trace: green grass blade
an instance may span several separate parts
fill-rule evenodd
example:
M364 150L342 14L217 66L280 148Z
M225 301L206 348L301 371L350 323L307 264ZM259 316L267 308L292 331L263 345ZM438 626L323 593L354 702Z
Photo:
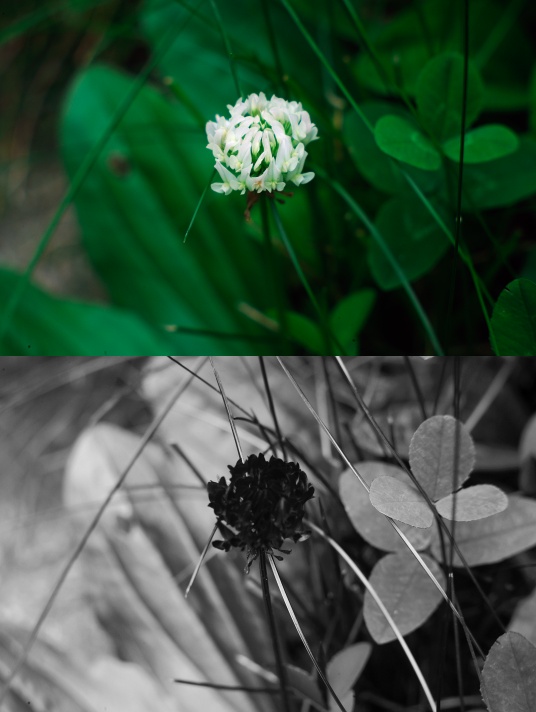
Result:
M336 181L327 176L323 170L315 165L315 171L330 184L333 189L338 193L349 206L356 215L365 225L390 263L400 280L403 288L406 292L425 331L437 355L443 355L443 350L436 334L418 298L406 277L404 272L376 227L360 207L343 187Z
M312 289L305 275L290 241L287 236L276 206L274 201L271 202L273 216L282 240L300 280L319 318L322 329L326 336L327 353L332 353L332 345L333 343L340 352L344 354L344 349L332 333L326 318L320 307Z

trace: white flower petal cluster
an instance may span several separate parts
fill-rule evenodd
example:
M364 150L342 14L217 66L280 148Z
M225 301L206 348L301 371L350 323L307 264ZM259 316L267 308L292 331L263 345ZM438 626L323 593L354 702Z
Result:
M216 121L209 121L206 126L208 145L216 160L215 167L222 181L210 185L215 192L228 194L236 190L243 194L247 191L260 193L264 191L273 192L283 190L288 182L299 185L309 182L314 176L313 172L303 172L307 152L304 147L317 138L317 128L311 121L309 113L303 110L301 103L286 100L273 96L270 100L262 93L249 95L246 100L239 99L234 106L228 105L230 118L216 116Z

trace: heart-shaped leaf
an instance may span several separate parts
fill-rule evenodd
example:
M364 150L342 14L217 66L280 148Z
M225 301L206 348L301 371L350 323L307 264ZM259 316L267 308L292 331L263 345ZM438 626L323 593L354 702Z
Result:
M406 550L406 545L382 513L377 510L371 503L367 492L349 468L342 473L339 483L340 497L349 518L359 535L373 546L384 551L392 552ZM377 477L388 476L396 478L407 483L411 482L407 474L399 467L381 462L368 461L359 463L356 467L359 473L369 486ZM432 533L431 528L421 529L400 522L400 528L417 550L425 549L430 541Z
M438 415L428 419L421 424L411 440L409 454L410 465L413 473L433 501L440 499L460 487L469 476L474 466L475 458L475 449L471 436L462 423L451 416L444 416Z
M383 514L410 525L421 528L427 528L431 526L434 516L428 504L416 487L389 476L383 476L375 479L371 486L369 495L372 505Z
M482 672L482 682L481 691L483 699L488 708L489 712L533 712L536 708L536 648L520 634L513 632L508 632L498 638L488 654Z
M440 515L450 520L463 521L470 521L482 519L493 515L505 510L508 505L508 497L498 488L491 485L476 485L447 496L436 502L436 508Z
M516 151L519 145L519 139L513 131L503 125L487 125L473 130L465 134L464 147L464 163L471 164L482 163L498 159ZM457 136L443 143L443 149L447 157L454 161L459 162L461 137Z
M387 555L378 561L371 573L369 581L381 599L402 634L405 635L421 626L435 610L442 600L442 596L412 554L408 551ZM368 591L365 594L364 616L367 627L374 640L381 644L397 639L381 611ZM421 555L424 561L439 582L444 586L444 575L438 564L428 556Z
M431 142L409 118L393 115L388 115L379 119L375 126L374 133L376 143L382 151L393 158L400 160L422 170L434 171L439 169L441 165L441 159L440 155Z
M515 495L509 495L508 500L508 507L503 511L491 517L469 522L457 522L455 528L456 542L468 564L474 566L495 563L526 550L536 545L536 501ZM432 553L441 561L441 547L438 535L434 532L432 542ZM462 566L461 562L455 552L454 557L454 566Z
M512 355L525 356L536 355L536 284L529 279L516 279L508 284L506 288L502 291L495 305L491 321L491 337L492 345L497 355Z

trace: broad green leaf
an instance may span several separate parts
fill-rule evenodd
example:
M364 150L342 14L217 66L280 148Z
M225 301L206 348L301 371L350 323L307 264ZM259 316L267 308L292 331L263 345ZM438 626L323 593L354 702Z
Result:
M455 529L456 541L465 559L470 566L475 566L495 563L526 550L536 545L536 501L531 499L515 495L508 495L508 507L503 511L491 517L470 522L456 522ZM435 531L432 541L432 552L440 561L442 554L438 535ZM461 566L461 562L455 552L454 557L454 565ZM453 526L446 522L447 526Z
M378 189L385 192L395 194L403 193L407 194L412 192L408 183L401 173L398 163L379 148L375 140L374 135L355 112L349 111L344 117L343 134L345 142L358 170L368 182ZM442 176L439 171L426 171L404 164L403 168L422 191L427 194L431 193L438 189ZM384 102L364 102L360 106L362 112L374 127L379 119L388 114L398 113L395 105ZM403 117L407 116L406 112L400 108L399 113Z
M352 689L367 663L372 651L372 644L365 642L361 642L350 646L337 653L327 664L326 673L327 678L345 708L350 712L353 708L353 703L354 695ZM330 712L334 712L339 708L330 696L329 707Z
M441 167L441 159L440 155L431 142L413 122L410 117L403 117L395 115L387 115L379 119L375 126L374 133L376 143L383 152L392 157L422 170L435 171Z
M492 124L480 127L466 133L464 144L464 164L474 164L487 162L501 158L516 151L519 146L519 140L516 134L505 126ZM459 161L461 140L459 135L443 142L443 149L447 157L454 161Z
M428 504L416 487L389 476L382 476L375 479L372 483L369 494L371 504L381 513L394 519L419 528L429 528L433 522L434 516Z
M464 210L486 209L511 205L528 198L536 193L536 141L523 136L520 140L518 150L504 157L483 164L465 165L463 174L464 204Z
M372 570L369 581L381 599L403 636L420 627L436 609L442 600L441 594L412 554L407 551L394 554L389 554L379 560ZM383 644L396 639L395 635L370 593L365 591L364 616L368 630L375 642ZM425 554L421 557L443 588L445 577L439 565L431 558Z
M367 492L349 468L342 473L339 483L339 489L340 497L349 518L359 535L373 546L384 551L393 552L406 550L406 545L382 513L377 510L371 503ZM369 487L377 477L386 476L398 479L402 482L410 483L411 481L407 474L399 467L382 462L366 461L356 465L357 470ZM431 528L423 529L400 523L400 528L417 550L425 549L429 544L432 533Z
M383 204L376 217L375 224L394 256L408 280L412 281L422 276L432 269L449 248L449 242L444 233L431 218L430 213L416 196L394 198ZM368 256L368 261L373 277L381 288L385 290L398 288L401 284L400 278L376 241L371 241ZM442 209L434 203L435 207L442 213Z
M100 305L73 301L55 297L30 284L26 289L15 313L10 330L0 342L0 353L12 355L85 355L114 354L129 355L175 353L179 351L185 353L192 348L192 342L188 340L189 347L180 337L168 334L161 328L152 327L132 312ZM0 303L6 304L14 290L20 275L0 268Z
M187 243L183 244L182 237L213 167L202 130L188 125L187 112L150 87L145 87L138 95L76 196L75 203L87 252L115 304L132 309L152 322L210 332L202 340L198 336L187 350L199 353L242 353L253 348L248 336L273 339L240 313L239 304L245 303L261 310L274 305L273 286L265 277L261 245L245 238L243 223L243 204L214 195L209 196L199 213L195 227ZM67 98L61 129L62 151L69 175L73 176L90 149L108 126L120 102L130 89L132 79L112 69L97 64L79 75Z
M347 354L356 354L358 351L358 336L365 324L375 303L376 297L376 292L371 289L364 289L348 296L341 300L331 312L329 320L332 332L344 348Z
M503 511L508 505L508 498L500 489L491 485L475 485L440 499L436 504L436 508L439 514L449 520L454 519L458 521L471 521L485 518ZM455 506L453 518L453 506Z
M533 712L536 708L536 647L518 633L508 632L498 638L490 650L483 667L481 689L482 697L490 712Z
M426 64L419 77L416 89L416 98L419 116L424 126L438 141L442 142L453 136L460 135L462 123L462 111L464 60L463 55L453 52L448 52L436 56ZM484 98L484 88L479 73L470 61L468 71L466 115L466 129L474 122L481 110Z
M494 308L491 323L491 341L497 355L524 356L536 355L536 283L522 278L510 282L500 294Z
M449 494L461 486L469 476L474 467L475 457L475 449L471 436L462 423L451 416L443 416L439 415L429 418L421 424L415 433L410 443L409 456L410 465L414 475L432 500L437 500Z

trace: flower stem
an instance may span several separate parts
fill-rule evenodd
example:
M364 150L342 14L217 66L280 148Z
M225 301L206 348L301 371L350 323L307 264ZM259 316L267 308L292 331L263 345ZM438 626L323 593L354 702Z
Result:
M331 332L327 318L321 308L294 251L283 225L276 206L275 201L271 201L272 213L282 241L287 251L299 278L318 316L321 329L326 342L326 354L332 354L336 348L340 354L344 354L344 350L336 338Z
M279 332L281 336L283 350L286 354L288 345L287 330L287 323L285 311L285 305L286 297L284 289L284 280L282 280L277 268L276 258L270 234L270 229L266 195L261 197L260 204L262 224L267 261L269 271L272 285L275 292L277 316L277 320L279 325Z
M283 664L279 641L273 611L269 588L266 560L266 551L261 551L259 556L262 590L273 648L277 671L280 687L283 712L291 712L291 708L288 693L288 689L286 672Z

